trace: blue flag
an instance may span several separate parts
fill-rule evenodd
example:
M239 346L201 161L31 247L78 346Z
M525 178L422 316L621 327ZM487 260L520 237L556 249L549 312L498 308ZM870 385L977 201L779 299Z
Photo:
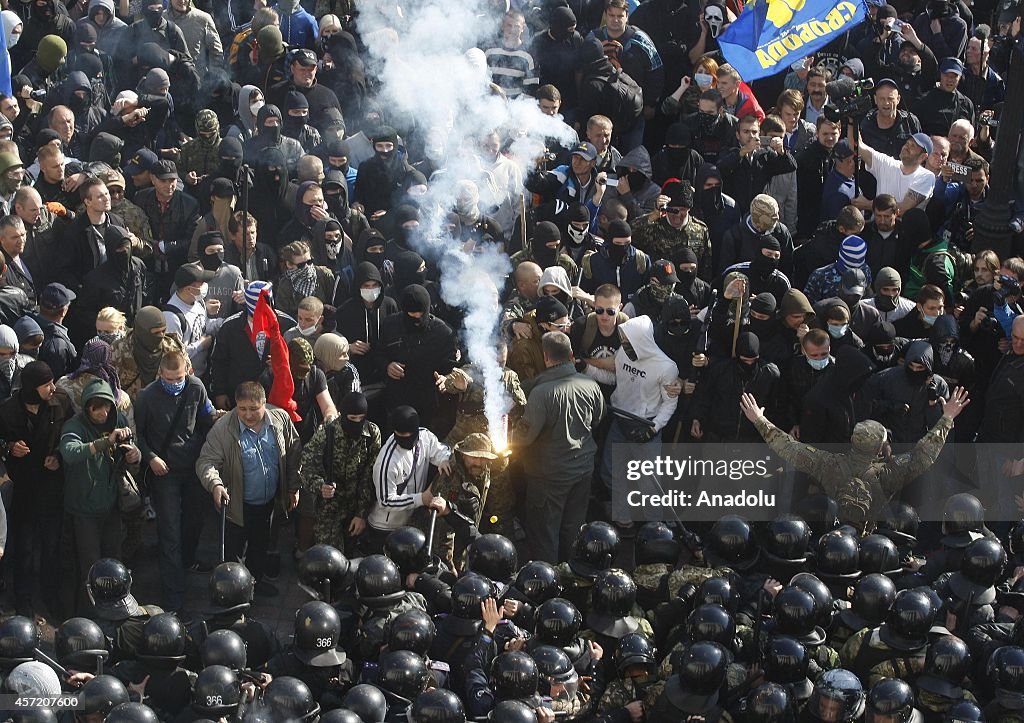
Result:
M8 42L7 35L3 22L0 22L0 39L2 37L3 51L0 55L0 92L9 96L13 95L12 91L11 66L9 51L7 47Z
M735 22L730 25L718 39L723 55L747 82L775 74L826 45L835 37L855 27L866 18L866 10L863 0L750 0Z

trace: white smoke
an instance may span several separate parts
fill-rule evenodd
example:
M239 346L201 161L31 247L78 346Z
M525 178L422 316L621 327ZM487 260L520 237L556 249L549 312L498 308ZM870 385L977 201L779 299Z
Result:
M485 390L485 412L493 445L500 450L506 445L504 418L511 406L496 357L499 312L498 294L510 269L507 255L494 249L466 250L450 236L445 218L455 203L460 183L471 180L480 191L480 211L489 214L491 207L501 204L507 212L519 210L524 202L521 183L545 149L545 139L553 138L568 146L575 138L563 123L540 112L535 100L525 96L510 102L492 93L484 56L476 44L483 38L500 36L501 15L480 0L456 3L443 0L414 0L410 6L389 5L379 1L360 5L359 26L369 53L368 70L381 84L378 99L387 123L404 135L412 131L431 145L441 144L445 170L431 178L427 197L419 199L422 217L417 251L441 270L441 298L465 311L464 336L470 359L481 371ZM485 167L495 159L482 160L478 154L485 136L497 129L507 154L518 170L516 188L502 189Z

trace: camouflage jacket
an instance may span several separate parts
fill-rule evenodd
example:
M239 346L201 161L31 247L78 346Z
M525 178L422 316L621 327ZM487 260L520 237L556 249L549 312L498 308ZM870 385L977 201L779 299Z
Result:
M622 679L616 679L609 682L597 705L596 714L603 715L621 708L632 701L640 700L644 703L645 709L651 709L664 688L664 681L660 680L644 686L637 686L631 681L626 681Z
M669 565L661 563L638 565L632 575L638 587L638 603L647 610L653 610L658 603L666 602L676 597L680 589L687 585L699 586L704 580L714 577L728 577L731 573L727 568L711 568L687 565L675 570Z
M360 611L358 628L356 633L355 654L359 659L365 661L376 660L381 648L385 644L388 625L397 617L404 612L416 609L426 611L427 607L425 599L418 593L407 591L402 599L392 606L385 608L372 608L362 607Z
M512 324L523 320L528 311L532 309L533 304L517 291L514 291L504 305L501 320L501 330L506 339L512 339L514 335L512 329Z
M478 525L481 513L481 499L484 489L488 487L490 482L490 471L486 470L481 476L475 478L470 475L456 454L452 462L450 475L439 474L432 484L433 493L453 502L461 512L470 517Z
M667 259L671 260L678 251L685 247L691 248L698 260L698 277L710 283L712 275L712 251L709 228L701 221L690 214L687 224L679 229L673 228L663 216L652 221L646 215L631 224L633 245L648 254L652 260Z
M584 617L589 607L591 589L595 581L578 575L572 570L568 562L561 562L556 567L559 576L559 580L563 590L561 597L573 603Z
M129 230L144 243L141 249L132 249L134 254L144 259L151 255L153 238L152 229L148 216L143 209L123 197L119 202L111 205L111 210L121 216Z
M888 459L877 458L877 452L884 438L884 430L880 424L872 423L882 431L879 440L864 440L863 447L854 436L850 454L829 453L799 442L763 417L756 422L755 426L773 452L798 470L812 476L826 493L838 502L840 510L839 517L841 522L863 528L868 521L877 519L884 507L905 485L928 469L936 460L953 425L953 421L943 416L915 446L912 453Z
M884 677L898 678L911 682L924 670L926 647L911 651L899 651L891 648L881 641L878 628L866 628L855 633L843 646L839 654L842 667L854 672L868 688Z
M219 172L220 165L219 150L220 144L219 140L214 144L208 144L199 136L185 143L181 150L180 160L178 166L180 173L186 175L190 172L195 172L197 176L201 176Z
M458 396L458 407L455 425L445 439L446 444L453 446L470 434L477 433L490 434L484 412L484 386L482 376L477 368L472 365L466 365L451 372L444 379L444 393ZM510 369L503 369L502 385L514 404L509 411L509 429L521 415L526 406L526 397L516 372ZM460 391L455 384L458 378L464 379L468 384L466 391Z
M345 433L337 420L317 430L303 448L299 477L302 488L316 497L317 514L329 512L344 517L367 517L375 499L372 478L373 466L381 446L381 436L378 426L368 421L359 438L354 439ZM331 478L337 489L333 498L325 499L320 495L321 487L325 482L325 462L329 428L333 430L332 471Z
M122 390L126 392L133 401L140 390L154 379L142 379L142 373L134 356L133 347L133 332L129 332L125 337L116 341L113 345L111 362L117 371ZM163 353L178 351L185 355L189 373L192 373L191 364L181 341L175 334L165 335L161 344Z

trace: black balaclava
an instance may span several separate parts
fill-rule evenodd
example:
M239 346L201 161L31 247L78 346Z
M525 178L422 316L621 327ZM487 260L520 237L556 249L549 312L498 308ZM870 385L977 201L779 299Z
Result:
M394 260L394 285L396 289L402 290L411 285L417 284L421 286L426 283L426 271L421 269L424 264L424 259L417 253L409 251L399 254Z
M614 238L631 237L632 233L628 224L624 221L617 219L609 223L604 247L610 261L616 266L621 266L625 259L630 244L622 245L614 243Z
M109 224L104 233L104 244L107 258L115 269L122 274L126 274L131 266L131 241L126 230Z
M79 70L74 70L69 73L65 87L66 91L65 102L75 115L76 118L82 116L87 112L91 105L92 95L92 89L88 78L85 73ZM82 99L74 93L79 90L86 90L86 97Z
M89 148L89 162L105 162L113 168L119 168L121 164L121 150L124 146L124 141L116 135L104 132L98 132L92 141Z
M296 219L303 225L311 229L315 223L312 213L313 206L304 202L303 198L308 191L319 187L319 183L315 181L305 181L300 184L296 193L294 214Z
M333 168L326 171L322 186L328 211L333 217L343 222L348 222L350 211L348 200L348 189L347 182L342 172Z
M391 426L395 432L410 433L410 437L394 437L397 444L405 449L410 450L414 448L418 440L420 422L418 413L412 406L404 405L395 408L391 413L390 418Z
M724 204L721 184L722 178L721 174L717 167L711 164L705 163L698 168L694 183L694 193L695 201L704 219L713 218L723 210ZM710 178L717 178L720 182L718 186L712 189L704 190L704 184Z
M342 398L339 408L339 422L343 430L347 436L355 438L360 437L366 426L366 421L358 422L350 421L346 415L364 415L368 413L368 403L366 398L361 392L349 392Z
M765 256L761 251L768 250L781 251L781 247L777 239L773 236L763 236L760 241L759 249L750 263L750 268L752 275L760 279L766 279L778 268L779 260Z
M752 375L757 366L757 359L759 356L759 350L760 344L758 336L751 332L741 332L737 338L736 355L741 371L745 374ZM754 357L755 361L751 363L744 362L738 357Z
M150 28L155 30L159 28L163 20L162 10L157 10L152 8L147 5L143 8L142 12L143 16Z
M569 36L571 28L577 24L577 20L573 11L568 7L563 5L552 8L549 14L549 31L552 37L556 40L564 40Z
M750 310L756 312L768 315L770 318L766 320L755 319L751 316L749 319L749 325L751 332L758 335L758 339L768 337L775 324L776 302L775 297L769 292L763 292L756 295L750 302Z
M934 357L932 348L929 342L925 340L918 340L911 343L907 348L905 355L905 372L910 382L916 386L922 386L933 373L933 361ZM911 370L909 366L911 362L921 363L925 368L919 371Z
M288 91L286 98L286 111L283 117L283 127L289 137L297 139L303 130L309 119L309 116L292 116L287 111L304 109L309 111L309 103L305 96L297 91Z
M206 249L210 246L225 245L224 238L220 231L209 231L200 236L197 243L197 251L201 265L207 270L214 271L218 270L223 263L225 254L223 248L220 252L213 254L207 254Z
M288 181L287 164L284 154L278 148L268 148L261 152L257 164L255 186L260 192L269 196L261 200L269 202L282 199Z
M38 387L43 386L54 379L53 372L47 363L42 361L33 361L26 365L21 371L21 382L22 386L19 392L20 399L24 404L39 405L44 403L37 391Z
M530 242L532 254L536 263L543 269L553 266L557 263L558 253L558 248L552 249L548 248L547 244L553 241L561 241L561 235L556 225L548 221L542 221L535 226L533 237Z
M238 138L229 136L222 139L218 150L219 161L219 168L218 175L234 182L238 177L238 173L241 167L243 159L243 150L241 142Z
M370 253L366 250L372 246L385 246L385 241L380 233L377 229L368 228L361 233L359 237L355 242L353 250L353 256L357 262L364 261L373 264L379 271L383 266L385 259L384 251Z
M374 149L376 156L389 165L397 158L398 144L398 134L394 129L388 126L383 126L375 132L372 138L373 145L379 142L391 142L394 146L392 150L387 152L382 152Z
M33 18L44 23L49 23L53 19L55 12L54 0L49 0L44 6L40 7L36 2L32 1L31 14Z
M259 136L267 140L267 145L275 146L280 144L283 128L282 114L279 108L275 105L271 104L266 104L258 111L256 126ZM265 126L265 120L271 116L277 117L280 122L278 126L269 128Z
M694 251L688 247L683 247L673 256L672 260L676 267L676 273L683 287L688 289L692 287L694 281L697 275L697 271L686 271L681 269L681 265L690 263L697 264L698 260Z
M403 322L407 332L417 331L423 328L426 323L430 309L430 299L429 292L422 286L418 284L412 284L403 290L401 296L401 306L403 314ZM418 320L408 314L422 312L423 316Z
M328 160L327 168L338 170L343 174L347 173L349 166L348 158L350 154L350 150L347 142L340 140L332 140L327 143L326 152L327 157L343 158L347 159L344 163L338 166L332 166Z

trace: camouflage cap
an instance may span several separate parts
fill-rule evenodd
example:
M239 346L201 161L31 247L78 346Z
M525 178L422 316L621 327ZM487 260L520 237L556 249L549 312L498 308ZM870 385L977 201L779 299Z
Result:
M197 113L196 120L196 129L198 133L211 132L219 132L219 120L215 112L209 109L202 109Z
M887 439L887 431L885 427L877 421L871 420L866 420L856 424L851 437L851 444L855 449L872 454L877 454L882 445Z
M484 433L471 433L455 446L455 450L468 456L493 460L498 459L497 455L493 453L491 441Z

